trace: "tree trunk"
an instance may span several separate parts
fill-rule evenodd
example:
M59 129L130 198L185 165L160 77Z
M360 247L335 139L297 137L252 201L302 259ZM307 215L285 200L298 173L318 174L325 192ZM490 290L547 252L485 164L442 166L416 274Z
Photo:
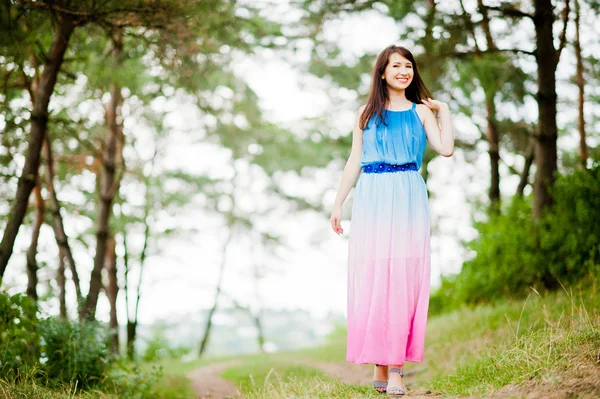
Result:
M235 217L234 213L236 205L235 188L237 173L234 165L234 175L231 180L234 187L234 192L230 195L231 201L231 210L226 215L226 221L227 235L222 248L222 259L213 305L208 314L205 330L201 342L198 354L201 358L205 350L209 339L212 326L212 319L216 311L221 293L224 275L226 267L229 248L233 238L233 230L235 226Z
M265 351L264 347L265 343L263 328L262 329L261 314L262 312L259 310L256 316L254 316L254 321L258 334L257 341L258 339L258 345L261 352L264 353Z
M127 320L127 358L130 360L134 360L135 354L135 342L137 335L137 320Z
M48 106L65 53L68 47L68 42L75 27L73 21L68 17L57 15L57 20L50 50L40 79L38 88L34 94L35 98L31 115L31 125L24 165L18 182L16 195L11 209L0 246L0 278L3 277L9 260L12 254L15 240L25 215L30 194L36 182L40 161L40 152L47 126L48 116Z
M105 261L105 267L108 273L108 283L106 288L106 292L110 306L110 312L109 325L111 337L111 352L114 354L118 354L119 350L119 345L117 309L117 302L119 289L118 284L117 266L116 257L116 244L114 236L110 235L107 241L107 247Z
M496 91L491 92L486 92L487 134L486 134L489 146L490 165L491 169L489 196L490 200L490 211L498 213L500 209L501 194L500 189L500 182L499 165L500 161L499 146L499 134L496 119L496 114L495 99ZM489 51L494 51L497 49L491 33L489 16L482 0L477 0L478 10L482 16L481 26L486 38L487 47ZM473 40L476 41L475 32L472 32Z
M223 255L216 289L212 307L209 311L205 328L198 354L201 357L205 351L209 339L212 326L212 319L217 309L219 300L221 293L224 274L226 267L228 250L233 237L233 231L232 233L233 226L230 222L226 225L228 230L227 237L223 246L222 253Z
M124 271L124 283L125 305L127 325L126 326L126 353L127 359L132 361L134 360L134 356L135 332L136 328L130 318L130 306L129 283L128 285L129 277L129 259L127 241L126 237L127 233L125 225L122 232L124 253L123 257Z
M38 266L36 258L37 253L38 241L41 228L44 221L45 211L44 201L41 193L40 180L38 176L37 183L33 189L35 201L35 215L32 232L31 243L26 255L27 262L27 266L28 286L27 284L26 294L36 302L38 299L37 289L38 279L37 273L38 271Z
M520 180L517 188L516 195L522 197L524 192L524 190L527 185L531 167L533 163L534 159L534 145L533 140L525 155L525 163L523 169L520 176Z
M537 219L541 216L545 208L553 202L549 191L555 181L555 173L557 169L557 133L556 112L557 108L556 79L555 74L558 60L553 41L553 24L554 20L553 9L551 0L535 0L535 7L534 22L536 34L536 48L535 52L538 72L537 82L538 86L537 99L539 114L539 131L535 137L535 148L536 176L534 186L534 195L533 214Z
M68 263L75 289L78 307L82 306L83 300L80 285L80 281L72 253L64 227L64 223L60 212L61 206L56 193L54 185L54 161L50 136L47 132L44 142L44 151L47 162L46 169L46 183L48 190L51 212L53 216L53 228L55 237L59 250L59 255L61 258L65 257Z
M112 212L112 206L118 185L115 178L117 166L116 158L117 146L120 134L119 129L121 128L118 115L122 102L121 87L112 83L110 91L111 95L106 114L108 127L109 127L104 147L102 180L100 188L100 199L96 231L96 250L93 269L90 278L89 291L85 305L82 312L82 318L94 319L100 290L102 284L101 280L102 270L106 253L107 240L109 235L109 222ZM122 51L122 38L120 34L115 34L113 38L114 46L112 53L113 58L120 60Z
M139 309L139 305L141 294L141 286L143 274L143 267L146 255L148 230L148 225L146 225L145 232L145 238L143 247L140 258L140 274L138 278L138 283L136 291L136 298L133 319L130 318L129 309L129 287L128 283L129 275L129 261L128 248L125 230L123 233L124 258L125 276L125 286L127 322L127 358L130 360L134 360L135 352L135 343L137 336L137 330Z
M479 13L482 15L481 25L485 35L488 48L488 50L496 50L497 48L494 41L493 37L491 33L490 25L490 21L487 8L483 5L483 0L477 0L478 8ZM474 41L476 36L473 36Z
M264 335L261 318L262 312L261 307L262 309L261 303L259 281L260 283L260 272L258 264L254 263L254 269L253 278L254 292L258 305L258 309L256 315L251 315L253 318L255 326L257 330L257 335L258 345L261 352L265 352L264 346L265 342Z
M136 297L134 315L134 320L130 323L131 333L131 339L130 344L128 341L128 345L133 355L133 351L137 334L137 329L139 313L139 307L141 296L141 290L143 279L144 268L148 250L148 246L150 235L150 227L149 216L151 208L148 197L148 192L147 192L144 221L145 225L144 234L144 241L142 250L140 256L140 269L136 292ZM153 166L154 164L154 158L153 160ZM156 150L155 155L156 157Z
M587 168L588 150L586 142L585 122L584 113L584 93L585 86L584 73L584 67L581 53L580 34L580 10L579 1L575 0L575 32L574 49L577 61L576 68L576 76L575 80L579 91L578 94L578 120L579 142L579 146L578 153L581 168Z
M59 253L59 265L57 273L57 282L59 290L59 294L60 312L59 314L62 319L67 319L66 293L66 287L65 268L64 257Z
M146 190L144 210L144 240L142 250L140 256L140 268L139 277L137 285L134 317L132 321L127 317L128 322L127 331L127 344L128 358L133 360L134 355L135 341L137 336L137 332L139 309L139 305L141 297L141 289L143 280L145 261L147 256L150 236L151 235L150 224L150 214L153 207L153 201L150 192L151 179L153 178L156 161L158 154L158 149L156 146L151 160L151 166L149 175L145 180ZM124 234L126 274L128 274L128 253ZM128 309L129 307L129 302L126 298ZM128 280L126 275L126 281Z
M496 111L493 94L492 96L486 96L487 126L487 138L489 146L489 152L491 171L491 182L489 191L490 205L490 212L499 213L500 207L501 194L500 191L500 182L499 165L500 161L499 148L499 135L495 119Z

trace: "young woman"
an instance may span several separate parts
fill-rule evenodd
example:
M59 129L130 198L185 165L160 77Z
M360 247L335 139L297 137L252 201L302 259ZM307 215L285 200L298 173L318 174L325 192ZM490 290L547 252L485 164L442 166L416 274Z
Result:
M426 142L442 156L451 157L454 147L454 140L450 114L447 104L433 99L421 78L413 55L405 47L391 46L381 52L374 67L372 83L367 103L358 109L354 126L351 153L345 167L330 219L333 230L338 234L344 233L340 224L342 204L358 178L354 195L349 243L348 282L347 361L360 364L374 364L374 387L379 392L398 397L406 392L402 382L404 362L422 362L430 289L430 222L426 184L418 172L422 162ZM438 111L439 122L432 111Z

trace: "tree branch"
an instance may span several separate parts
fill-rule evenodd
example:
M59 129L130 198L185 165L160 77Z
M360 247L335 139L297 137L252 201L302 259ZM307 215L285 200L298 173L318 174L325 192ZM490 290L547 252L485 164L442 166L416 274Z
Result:
M521 18L530 18L533 22L534 16L524 12L516 8L506 4L502 4L499 6L491 6L483 5L484 8L488 10L497 11L508 17Z
M562 31L560 35L560 42L559 47L556 52L556 60L557 64L560 57L561 53L566 44L566 34L569 17L570 7L570 0L565 0L565 5L562 14L563 27Z
M480 54L493 53L505 53L524 54L532 56L536 56L534 51L530 51L519 49L493 49L491 48L486 50L478 50L456 51L444 54L445 56L449 56L457 58L466 58L466 57Z
M521 172L519 171L513 166L507 163L504 159L500 159L500 160L509 170L513 175L521 175Z
M75 25L78 25L93 21L97 21L108 16L116 14L146 14L151 15L160 14L162 10L150 7L118 7L103 11L96 10L86 11L75 10L58 5L37 1L25 0L21 0L21 4L33 8L44 9L53 11L61 14L80 18L80 20L75 22ZM131 26L136 24L126 23L121 26Z

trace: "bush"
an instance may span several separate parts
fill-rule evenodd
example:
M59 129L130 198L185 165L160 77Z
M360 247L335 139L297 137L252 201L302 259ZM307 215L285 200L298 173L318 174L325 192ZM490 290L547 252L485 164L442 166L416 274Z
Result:
M531 200L515 197L504 213L497 215L492 215L488 221L474 224L480 235L468 245L476 254L475 258L464 263L461 273L456 277L454 298L457 303L475 303L489 300L497 296L518 297L527 292L529 286L542 279L544 273L543 256L538 250L537 237L537 230L532 222L531 213Z
M38 363L39 349L39 338L35 326L39 323L36 315L37 309L35 302L22 294L18 294L11 296L4 292L0 292L0 378L8 380L13 380L18 379L20 375L28 369L32 368Z
M600 181L600 164L596 163L592 169L576 171L558 178L553 189L554 203L537 222L532 219L532 198L514 197L499 215L491 215L487 221L474 224L480 235L466 245L477 254L474 258L464 263L461 272L457 275L443 278L441 288L432 295L430 305L432 313L440 312L464 304L484 302L500 297L520 297L529 292L529 286L538 289L552 289L584 279L592 279L600 274Z
M0 383L5 383L7 387L0 386L0 398L7 388L23 397L57 397L61 395L41 387L49 385L61 392L68 388L70 398L74 387L78 390L94 387L99 390L114 394L120 398L138 399L171 398L186 398L192 396L188 386L181 383L175 388L160 385L159 380L162 376L162 370L155 368L151 370L143 370L137 365L113 358L109 351L109 329L99 322L78 322L56 318L50 318L39 321L36 315L37 307L34 301L21 294L11 296L0 291ZM168 348L168 353L174 356L181 350ZM87 394L96 397L94 391Z
M158 397L157 390L157 384L162 376L162 369L155 367L148 371L143 371L137 364L131 364L120 361L115 364L108 373L108 378L104 385L107 391L114 392L119 398L138 399L152 399Z
M146 342L146 347L142 355L141 360L146 363L168 359L179 359L191 351L192 348L180 346L171 346L166 335L167 325L158 325L153 328L152 335Z
M600 262L600 163L596 163L590 170L577 170L571 174L560 177L556 182L553 193L555 203L551 212L547 214L544 220L545 228L541 235L541 249L546 256L548 274L554 279L567 280L574 280L598 275Z
M95 385L102 381L108 372L111 359L109 351L108 340L109 335L106 327L95 321L75 322L58 318L50 318L40 322L39 329L42 340L42 369L48 378L54 382L73 384L77 383L78 387L87 388Z

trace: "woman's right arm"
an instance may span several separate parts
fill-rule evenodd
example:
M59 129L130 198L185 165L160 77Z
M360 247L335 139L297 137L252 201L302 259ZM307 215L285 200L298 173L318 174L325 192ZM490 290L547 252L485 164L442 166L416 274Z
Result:
M364 105L357 110L353 131L351 152L346 164L344 170L336 197L334 202L330 220L332 228L337 234L343 234L343 230L341 226L341 215L342 205L359 176L361 170L360 163L362 154L363 140L363 133L359 125L360 119L365 107Z

